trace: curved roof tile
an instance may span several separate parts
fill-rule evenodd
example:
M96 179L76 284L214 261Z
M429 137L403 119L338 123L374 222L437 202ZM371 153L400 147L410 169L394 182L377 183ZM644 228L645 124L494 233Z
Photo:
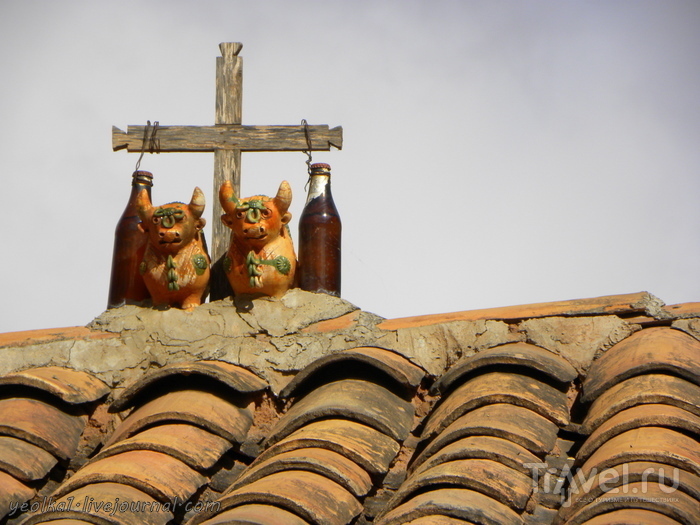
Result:
M693 472L700 476L700 444L695 439L673 430L659 427L644 427L628 431L611 438L597 449L580 468L584 476L588 476L594 468L597 471L623 463L635 461L651 461L670 465Z
M175 423L160 425L148 428L130 437L119 441L103 449L96 455L95 459L135 450L150 450L167 454L183 462L193 469L202 471L210 468L217 463L223 454L232 447L232 443L228 440L195 426L188 424Z
M52 525L92 525L92 522L78 519L74 518L64 518L56 520L42 521L34 525L48 525L49 523Z
M336 381L320 386L295 403L292 407L278 422L265 442L266 447L273 444L307 423L317 419L341 417L360 422L377 429L399 441L403 440L409 435L413 422L414 411L412 405L376 383L353 379Z
M309 525L309 523L300 517L288 511L273 505L261 504L247 504L229 509L201 523L201 525L230 525L234 524L257 525Z
M540 459L522 446L507 439L493 436L476 435L466 437L450 443L441 448L433 455L427 458L421 463L415 463L410 472L417 473L445 462L461 459L487 459L499 462L509 467L524 473L532 473L532 468L523 465L541 463Z
M55 496L62 497L78 488L98 483L111 482L132 486L147 494L162 503L168 503L176 498L185 502L193 493L207 481L204 477L177 459L165 454L148 450L125 452L117 455L105 457L89 463L81 468L55 491Z
M277 454L284 452L301 448L316 447L325 448L336 452L352 460L371 474L384 474L388 471L389 466L400 450L399 444L390 437L371 427L354 421L339 419L325 419L310 423L281 440L266 450L258 457L258 461L263 461Z
M666 327L652 327L639 331L613 346L594 362L583 385L582 402L591 401L616 384L630 377L649 372L669 372L680 376L700 386L700 341L681 331Z
M232 492L249 483L273 473L285 470L306 470L323 475L337 483L345 488L358 498L366 495L374 486L368 473L353 461L338 453L327 449L315 447L309 447L279 453L263 461L252 463L226 492Z
M0 436L0 470L7 472L22 481L27 482L43 479L56 464L58 460L53 455L41 448L26 441L9 436Z
M401 525L421 517L436 514L489 525L522 525L523 521L519 514L495 500L478 492L466 489L454 488L443 488L420 494L392 510L377 521L377 525Z
M583 525L596 516L622 508L645 509L663 514L685 525L697 525L698 509L698 502L682 492L678 491L673 493L673 498L669 497L669 493L654 483L631 483L626 486L627 492L620 491L607 497L598 498L585 506L566 521L556 520L556 524L577 525Z
M433 439L417 458L414 463L414 468L449 444L465 436L482 435L499 437L515 442L536 455L542 456L550 452L554 447L556 440L558 429L553 423L531 410L514 405L506 404L493 404L476 409L458 418Z
M9 398L0 400L0 435L9 435L29 442L40 447L61 459L67 461L71 459L77 449L80 437L88 420L87 416L69 414L50 404L36 399L26 398Z
M570 420L566 394L547 384L530 377L513 373L491 372L474 377L458 387L433 410L426 423L421 438L426 438L439 432L458 418L471 410L488 404L507 403L529 409L561 426L566 426Z
M645 404L665 404L678 407L700 416L700 387L681 378L660 374L645 374L627 379L607 390L594 401L590 407L581 428L582 433L589 434L604 422L622 410L635 406Z
M641 482L666 485L668 494L674 493L676 488L684 492L693 498L700 501L700 477L689 472L666 464L651 462L631 462L613 466L599 472L590 479L585 480L580 489L572 492L566 504L559 510L559 518L564 521L568 519L590 502L607 494L613 495L619 493L630 492L627 484Z
M7 374L0 378L0 385L21 385L35 388L45 391L58 397L69 404L80 404L95 401L110 393L110 388L102 381L85 372L61 367L51 366L47 367L34 368Z
M577 454L577 461L582 461L589 457L596 449L613 437L626 431L641 427L654 426L674 428L694 434L700 438L700 416L674 406L661 404L642 404L620 411L599 425L586 440Z
M200 426L215 434L235 443L243 442L252 422L252 415L250 410L246 408L240 408L228 399L213 393L196 390L178 390L163 395L154 399L135 409L119 426L104 446L109 446L123 439L130 437L150 425L161 422L185 422Z
M353 495L339 485L324 476L312 472L297 470L292 470L274 473L255 481L220 498L221 510L244 504L255 503L269 504L281 507L315 524L322 525L346 525L362 511L362 506ZM190 521L191 525L196 525L212 517L203 512L200 516L196 516Z
M393 351L375 347L358 347L324 356L316 360L298 372L294 378L280 393L280 398L286 398L292 396L310 378L326 367L344 361L355 361L369 365L386 374L399 384L407 388L416 388L425 376L425 372L419 367L415 365L403 356Z
M498 462L486 459L464 459L445 462L423 470L417 471L404 482L388 504L387 508L392 508L404 501L412 494L418 491L424 491L438 485L458 486L482 493L501 502L516 511L523 511L532 491L532 480L529 476Z
M96 525L165 525L173 519L171 504L162 504L143 492L131 486L109 482L95 484L78 488L65 496L52 500L53 506L51 510L31 515L24 521L22 525L35 525L39 523L48 522L52 525L63 519L78 520L89 522Z
M29 487L12 476L4 472L0 471L0 519L4 518L6 515L32 498L36 493L35 489Z
M442 515L428 515L410 521L404 525L456 525L475 524L471 521L467 521Z
M656 512L643 509L628 509L618 509L598 515L585 521L585 525L617 525L625 523L637 523L649 525L679 525L679 522L665 515Z
M479 352L460 361L451 367L431 388L431 394L441 394L447 392L454 383L458 382L461 377L473 371L483 367L497 365L514 365L535 370L543 373L560 383L568 383L579 377L576 369L566 360L550 351L528 343L517 342L490 348Z
M176 375L199 375L213 379L225 385L238 392L245 393L252 393L262 391L268 387L267 382L245 368L222 361L208 360L194 362L176 363L148 372L124 390L112 404L112 409L120 411L128 407L139 393L154 383L164 378Z

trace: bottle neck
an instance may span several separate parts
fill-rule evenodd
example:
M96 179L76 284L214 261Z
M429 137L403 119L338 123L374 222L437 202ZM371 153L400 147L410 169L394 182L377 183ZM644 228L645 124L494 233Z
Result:
M130 200L135 199L138 195L143 189L147 190L147 192L150 199L151 193L151 185L149 185L138 183L136 183L132 185L131 195L130 196Z
M325 194L330 190L330 175L326 174L320 175L311 175L309 183L309 190L307 199L306 204L312 201L312 200Z
M151 198L151 190L153 183L149 181L141 179L133 178L132 183L132 187L128 202L127 207L136 205L136 201L138 196L141 191L145 189L147 192L149 199Z

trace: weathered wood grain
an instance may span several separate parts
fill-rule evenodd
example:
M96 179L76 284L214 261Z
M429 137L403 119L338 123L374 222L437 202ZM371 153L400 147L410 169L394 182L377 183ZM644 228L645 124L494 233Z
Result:
M221 43L219 47L222 54L216 61L216 99L215 124L219 125L228 124L240 125L242 121L242 88L243 58L238 56L242 48L242 43ZM221 186L227 179L232 182L236 194L240 196L241 174L241 147L226 148L216 147L214 153L214 167L213 190L212 195L217 196ZM217 262L223 255L227 247L228 232L226 226L218 219L222 214L222 210L219 200L215 197L212 201L212 227L211 256L213 262ZM215 279L211 286L215 288L213 298L217 298L219 293L216 289L219 285Z
M304 127L299 125L260 125L219 124L211 126L159 126L157 132L158 152L214 152L220 150L258 151L302 151L307 149ZM309 128L312 150L329 150L333 147L342 149L342 126L331 128L327 125L310 125ZM112 146L114 151L125 149L130 152L141 152L145 125L129 125L126 132L114 126L112 130Z

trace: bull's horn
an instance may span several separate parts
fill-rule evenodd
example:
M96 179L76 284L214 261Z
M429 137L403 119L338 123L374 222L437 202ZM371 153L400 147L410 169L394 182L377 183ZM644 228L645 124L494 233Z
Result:
M142 189L137 196L136 207L137 205L137 212L142 222L146 223L149 219L149 215L152 209L152 205L147 189Z
M202 191L199 187L195 187L193 193L192 198L188 206L195 218L200 218L203 213L205 206L205 199L204 195Z
M219 195L219 199L224 212L231 215L235 214L235 208L238 202L238 200L235 194L231 181L227 180L220 187Z
M281 214L286 213L288 209L291 204L292 198L292 191L289 184L286 180L282 182L274 199L276 205Z

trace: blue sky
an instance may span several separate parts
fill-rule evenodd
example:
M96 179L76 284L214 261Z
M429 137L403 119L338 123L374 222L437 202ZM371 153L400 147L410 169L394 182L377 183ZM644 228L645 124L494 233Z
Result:
M0 4L0 115L0 169L6 213L0 232L4 247L0 265L5 302L0 319L0 332L85 324L105 310L114 227L128 198L130 179L138 155L111 151L111 128L157 120L162 125L213 124L215 59L219 42L242 41L244 65L243 124L326 124L344 127L344 150L314 153L314 161L332 164L334 195L343 220L343 297L361 308L388 318L649 290L669 304L700 300L700 235L700 177L700 61L700 6L697 2L632 0L571 2L537 0L419 1L141 1L106 2L11 0ZM154 173L154 204L188 199L198 184L212 203L213 154L147 154L140 167ZM284 178L294 191L292 232L304 201L305 157L302 153L245 153L242 162L243 194L273 193Z

